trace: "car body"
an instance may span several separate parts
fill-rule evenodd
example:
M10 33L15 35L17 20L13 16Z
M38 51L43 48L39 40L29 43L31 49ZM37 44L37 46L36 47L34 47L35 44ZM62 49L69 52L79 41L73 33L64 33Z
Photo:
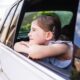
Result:
M71 0L60 1L56 0L52 1L54 0L48 1L50 0L34 0L36 1L28 0L20 0L16 1L13 5L9 7L0 27L0 74L1 72L0 76L1 80L70 80L70 74L72 73L65 71L67 70L60 69L54 66L53 67L49 65L44 63L41 61L35 61L21 54L20 54L13 50L14 43L18 41L25 40L25 39L27 40L29 39L18 35L21 33L19 32L25 13L31 12L44 11L61 11L59 10L64 11L68 11L72 12L72 16L74 16L70 19L68 20L72 21L69 23L69 28L68 26L65 30L65 28L63 28L63 33L65 33L68 37L69 35L69 38L73 43L74 39L74 34L76 18L77 12L78 0L75 0L74 2ZM67 33L67 31L68 29L69 33ZM67 22L64 23L67 24ZM53 2L53 6L52 4Z

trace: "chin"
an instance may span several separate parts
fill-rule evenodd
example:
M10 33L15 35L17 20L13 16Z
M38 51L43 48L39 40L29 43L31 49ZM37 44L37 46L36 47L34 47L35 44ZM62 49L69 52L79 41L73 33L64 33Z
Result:
M32 46L32 44L37 44L37 43L33 41L29 41L29 42Z
M46 43L44 42L37 41L31 40L29 42L32 46L32 44L36 44L40 45Z

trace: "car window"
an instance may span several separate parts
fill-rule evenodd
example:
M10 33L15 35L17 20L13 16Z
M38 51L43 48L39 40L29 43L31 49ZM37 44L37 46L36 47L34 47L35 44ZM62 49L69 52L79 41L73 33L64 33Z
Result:
M23 6L23 8L21 12L21 14L19 18L19 21L17 26L16 35L14 41L15 39L14 43L18 41L22 41L22 40L24 41L29 40L28 36L27 36L30 30L32 19L33 21L36 17L41 15L44 14L49 15L47 14L52 15L55 13L58 15L61 21L62 33L63 34L67 37L67 40L73 41L74 33L75 23L76 15L75 17L76 13L77 8L76 10L77 3L73 2L67 2L63 3L65 2L60 2L60 3L58 6L59 1L57 4L57 1L54 1L53 6L51 6L51 2L49 0L48 2L44 0L43 3L39 2L41 3L34 1L36 2L30 1L28 5L27 0L25 0L25 2ZM75 3L75 6L73 6L71 5L74 5ZM69 6L66 5L70 4L69 5Z
M66 27L68 27L70 24L73 17L73 13L71 11L36 11L36 12L27 12L24 15L20 29L19 29L19 34L18 34L17 40L19 42L19 41L28 41L30 39L28 38L28 33L29 33L31 27L31 23L37 17L42 15L50 15L50 16L54 16L54 14L57 14L59 17L61 22L61 29L62 29L62 31L64 31L65 28L67 33L68 32L70 34L68 31L69 29L66 29ZM66 36L66 39L64 41L71 41L71 40L69 40L68 36L65 34L65 32L62 32L63 35ZM20 53L23 54L24 56L28 56L25 53ZM50 66L47 63L48 67ZM72 55L73 56L73 54ZM73 27L72 27L73 28ZM73 35L72 35L73 36ZM70 36L71 37L71 36ZM73 49L72 49L73 50ZM72 51L73 52L73 51ZM45 64L45 63L44 63ZM72 64L71 64L72 65ZM51 65L52 66L52 65ZM66 69L65 70L66 70Z

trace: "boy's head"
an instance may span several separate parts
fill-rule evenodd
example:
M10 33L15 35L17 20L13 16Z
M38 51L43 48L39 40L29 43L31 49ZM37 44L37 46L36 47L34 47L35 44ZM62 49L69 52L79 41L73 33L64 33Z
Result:
M33 43L38 44L47 44L50 40L54 39L53 40L59 39L58 38L61 32L61 23L58 16L55 14L53 15L55 16L48 16L46 15L40 16L33 21L31 25L31 30L29 34L28 35L30 39L30 41L29 39L30 43L35 44Z

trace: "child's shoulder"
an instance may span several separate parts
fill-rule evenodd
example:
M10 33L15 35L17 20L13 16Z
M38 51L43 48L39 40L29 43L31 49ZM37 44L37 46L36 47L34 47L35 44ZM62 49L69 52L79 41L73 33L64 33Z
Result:
M49 46L51 44L66 44L68 46L73 47L73 45L72 41L67 41L59 40L55 41L53 40L49 42Z
M54 44L59 43L64 43L73 44L71 43L73 42L69 41L58 40L54 41L56 40L52 40L48 43Z

